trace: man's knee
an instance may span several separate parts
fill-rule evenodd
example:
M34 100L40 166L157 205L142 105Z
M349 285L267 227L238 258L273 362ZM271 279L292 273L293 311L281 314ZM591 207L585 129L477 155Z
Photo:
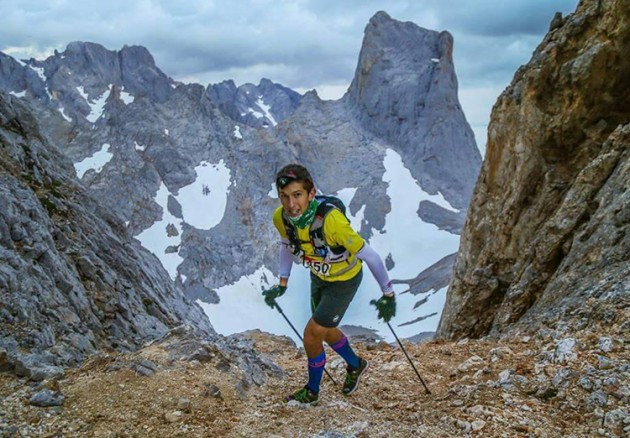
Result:
M310 319L304 330L304 338L305 342L313 342L318 341L323 342L329 329L319 324L312 319Z

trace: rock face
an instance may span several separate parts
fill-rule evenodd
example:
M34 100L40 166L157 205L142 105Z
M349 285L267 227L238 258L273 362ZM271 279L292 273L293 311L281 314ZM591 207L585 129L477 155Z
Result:
M300 103L301 95L290 89L266 79L262 79L258 86L251 84L244 84L237 88L232 80L225 81L219 84L212 84L208 86L207 92L211 100L216 103L223 112L235 121L256 128L266 128L270 126L274 126L291 115Z
M157 259L127 235L124 224L102 207L76 178L72 164L41 130L31 108L24 100L0 92L0 266L0 369L38 380L61 372L61 366L78 364L89 354L104 348L126 351L133 350L148 340L165 334L170 328L190 319L203 333L210 334L214 332L200 308L184 298L182 290L172 283Z
M451 204L462 211L463 216L469 201L481 161L472 131L466 121L457 97L457 80L452 58L453 38L449 33L426 30L410 22L402 23L392 19L384 12L379 12L370 21L367 27L355 76L345 100L356 109L357 116L364 128L386 141L395 145L423 189L432 194L440 191ZM429 206L420 205L421 211ZM464 156L471 161L461 160Z
M581 325L596 325L600 303L627 306L630 287L630 123L630 11L624 1L582 1L575 13L562 20L554 19L554 26L536 50L529 64L518 69L511 85L500 96L492 112L486 155L470 208L438 333L444 339L504 332L509 329L532 329L545 320L579 320Z

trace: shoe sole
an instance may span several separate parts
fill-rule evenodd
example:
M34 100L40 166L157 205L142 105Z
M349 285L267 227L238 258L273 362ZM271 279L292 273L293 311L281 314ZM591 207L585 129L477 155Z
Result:
M350 395L358 389L360 382L362 376L367 373L368 370L370 366L370 362L366 360L366 366L359 376L358 376L356 384L352 390L348 392L341 392L345 395Z

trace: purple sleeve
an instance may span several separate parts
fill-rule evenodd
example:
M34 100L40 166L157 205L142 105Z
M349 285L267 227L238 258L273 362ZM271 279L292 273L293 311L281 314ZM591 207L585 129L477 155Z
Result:
M360 259L364 261L368 266L374 277L380 286L383 293L389 293L394 292L391 282L382 258L366 243L356 255Z
M290 275L293 262L293 257L289 249L289 245L288 240L282 239L279 246L279 277L288 279Z

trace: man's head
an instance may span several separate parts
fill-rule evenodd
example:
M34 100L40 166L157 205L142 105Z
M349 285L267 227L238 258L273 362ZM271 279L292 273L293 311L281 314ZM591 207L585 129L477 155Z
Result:
M282 168L276 175L276 185L283 208L291 217L299 217L304 213L315 196L316 192L312 178L308 170L304 167L298 164L291 164Z
M276 175L276 186L278 191L288 184L295 181L302 183L304 189L309 193L314 187L313 179L308 170L304 166L297 164L289 164L282 168Z

